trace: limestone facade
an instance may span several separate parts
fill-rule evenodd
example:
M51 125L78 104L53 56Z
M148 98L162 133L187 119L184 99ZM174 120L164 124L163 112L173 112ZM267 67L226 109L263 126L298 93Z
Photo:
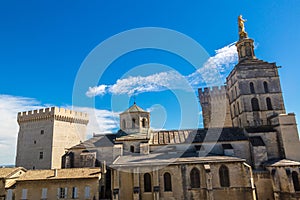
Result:
M18 113L18 117L19 129L17 147L16 166L21 166L27 169L42 169L61 168L61 157L65 154L66 149L79 143L85 140L86 128L88 121L88 115L85 113L78 112L56 107L52 107L50 108Z

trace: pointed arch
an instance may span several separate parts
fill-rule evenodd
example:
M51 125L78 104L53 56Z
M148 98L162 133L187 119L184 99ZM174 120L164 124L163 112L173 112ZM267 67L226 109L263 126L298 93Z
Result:
M172 186L171 177L170 173L166 172L165 174L164 172L164 191L172 191Z
M224 166L226 165L221 165L221 167L219 169L219 178L221 187L230 187L229 171L228 167Z
M260 110L259 105L258 99L257 98L253 98L251 99L252 111L259 111Z
M200 173L198 169L197 168L193 168L190 173L190 176L191 188L200 188Z
M265 93L268 93L269 91L268 84L265 80L263 83Z
M269 110L273 110L271 100L268 96L266 99L267 109Z

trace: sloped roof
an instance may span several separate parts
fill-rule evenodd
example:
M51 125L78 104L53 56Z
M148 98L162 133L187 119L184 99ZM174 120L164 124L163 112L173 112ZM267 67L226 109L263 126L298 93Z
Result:
M281 159L283 160L278 160L268 161L266 164L266 166L276 167L289 166L300 166L300 162L286 159Z
M70 179L89 178L99 178L100 176L100 168L72 168L68 169L62 169L42 170L29 170L21 177L16 181L42 180L65 179ZM55 177L55 170L57 174L56 175Z
M111 167L134 166L142 166L144 165L148 166L150 165L155 166L166 165L182 163L214 163L219 162L217 163L234 162L243 162L246 160L235 157L221 156L207 156L203 157L191 156L181 156L184 154L182 154L155 153L156 154L139 155L141 154L134 155L130 155L122 156L115 160Z
M148 112L144 110L140 107L136 105L136 104L135 102L132 106L122 113L121 114L125 113L140 112Z
M250 142L252 145L253 146L265 146L265 144L261 137L259 136L255 136L253 137L249 137Z
M179 130L165 130L157 131L153 132L152 137L150 141L150 144L158 145L163 144L170 144L191 143L213 142L215 141L221 142L230 141L236 141L247 140L247 138L244 133L243 129L237 128L211 128L209 129L201 129Z
M71 149L76 149L89 148L102 147L106 147L113 146L114 144L114 139L116 138L116 134L107 134L103 135L97 135L81 143L70 148Z
M0 168L0 178L8 178L12 175L20 170L27 171L22 167L17 167L13 168Z

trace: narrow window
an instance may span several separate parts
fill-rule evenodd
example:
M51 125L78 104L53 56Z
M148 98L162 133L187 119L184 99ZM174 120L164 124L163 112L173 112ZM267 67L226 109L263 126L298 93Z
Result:
M146 128L146 119L144 117L142 120L142 127L145 128Z
M250 82L250 91L253 95L255 92L254 86L253 82Z
M133 117L132 119L132 128L135 128L135 123L136 121Z
M126 129L126 122L123 118L122 125L123 123L123 129Z
M72 198L74 199L78 198L78 188L77 187L73 187L72 190Z
M229 175L229 171L227 167L224 165L222 165L219 169L219 178L221 187L229 187L230 185Z
M233 106L234 112L234 116L236 116L236 108L234 104Z
M151 192L152 185L151 182L151 175L149 173L145 173L144 176L144 192Z
M237 87L235 85L235 92L236 98L238 96L237 91Z
M134 153L134 146L132 144L130 147L130 152L133 153Z
M22 189L22 199L27 199L27 189Z
M240 109L239 102L237 102L237 106L238 114L240 113Z
M265 80L263 84L264 85L264 89L265 93L268 93L269 92L268 85L268 84Z
M200 188L200 174L198 169L197 168L193 168L190 173L191 188Z
M47 199L47 188L42 188L42 193L41 198L42 200Z
M252 110L255 111L259 111L260 110L259 107L258 99L256 98L252 98L251 100Z
M172 188L171 177L170 173L166 172L165 174L164 172L164 191L172 191Z
M44 155L43 152L39 152L39 159L43 159Z
M85 198L90 198L90 188L91 187L87 186L85 188Z
M269 110L273 110L271 100L268 96L266 99L267 109Z
M234 93L232 89L231 91L232 101L234 98Z
M292 179L294 187L295 192L296 191L300 191L300 186L299 182L298 173L294 171L292 173Z
M44 134L44 130L41 130L40 134L43 135Z

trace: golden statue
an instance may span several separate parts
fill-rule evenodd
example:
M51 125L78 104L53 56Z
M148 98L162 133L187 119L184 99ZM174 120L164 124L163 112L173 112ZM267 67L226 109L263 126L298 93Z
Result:
M246 33L244 23L246 20L242 18L242 15L239 15L238 19L238 23L239 35L240 39L248 38L247 37L247 31Z

